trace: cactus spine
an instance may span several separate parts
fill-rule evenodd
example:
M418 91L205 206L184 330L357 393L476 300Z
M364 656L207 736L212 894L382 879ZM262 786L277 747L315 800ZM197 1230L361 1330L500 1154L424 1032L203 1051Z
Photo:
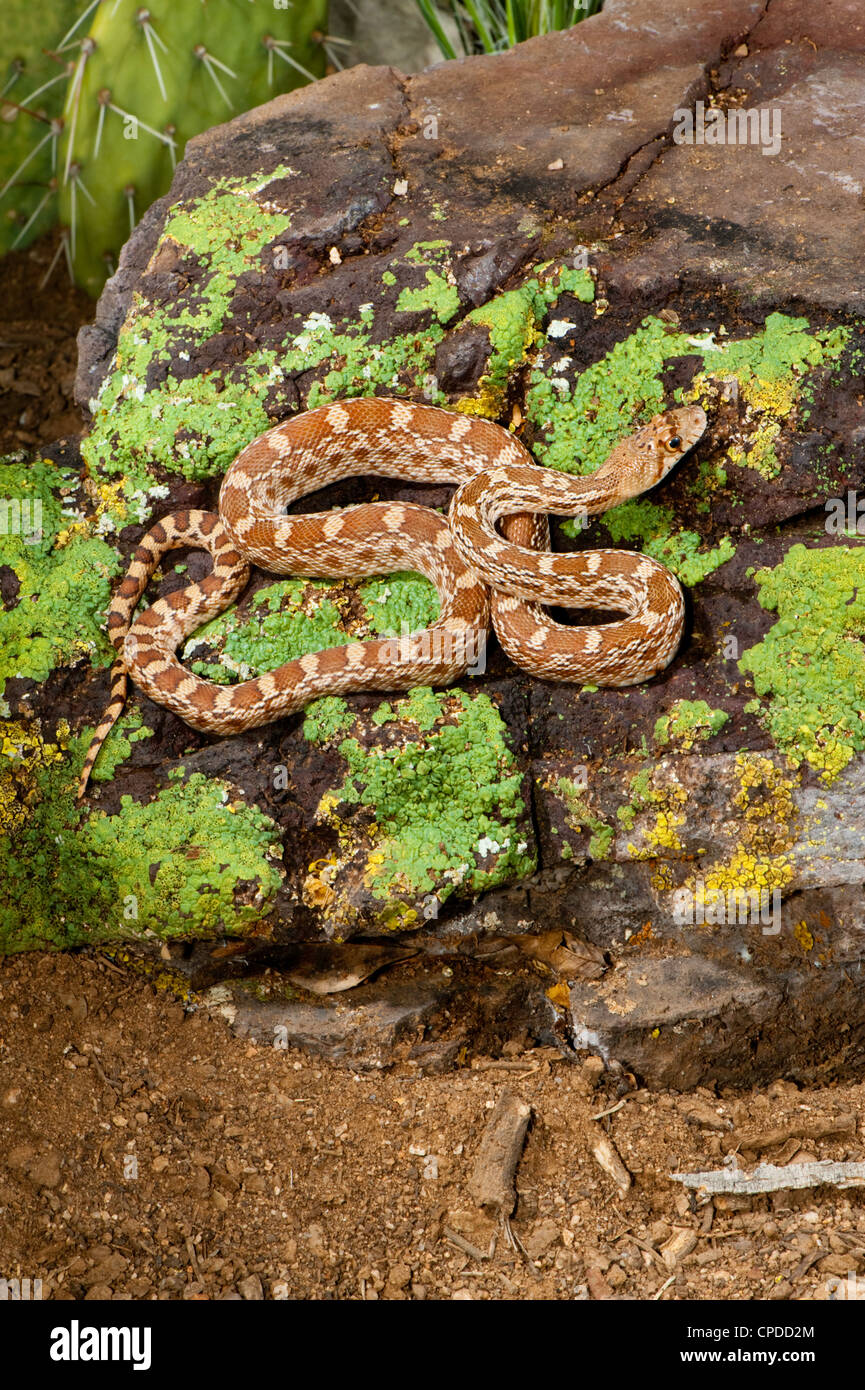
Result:
M67 231L62 244L77 284L97 295L132 227L147 207L168 188L175 163L192 135L324 72L324 50L312 35L325 26L327 0L232 0L110 0L56 0L46 8L57 29L39 42L29 7L5 0L0 60L7 59L5 77L0 69L0 250L26 245L58 216Z

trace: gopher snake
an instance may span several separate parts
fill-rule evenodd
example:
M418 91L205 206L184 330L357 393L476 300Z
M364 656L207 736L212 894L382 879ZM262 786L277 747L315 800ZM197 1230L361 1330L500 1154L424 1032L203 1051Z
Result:
M112 669L111 699L84 761L78 792L83 795L96 755L125 702L127 672L145 693L196 729L227 736L301 709L314 698L339 692L400 689L452 683L472 665L492 620L503 650L520 666L545 679L623 687L648 679L669 664L680 642L685 608L679 583L663 566L646 556L613 550L551 553L547 515L595 515L656 485L703 433L706 415L696 406L669 410L620 443L594 475L582 478L539 467L510 432L484 419L387 398L358 398L314 409L275 426L244 448L229 468L221 487L218 512L180 511L163 518L141 539L108 614L108 634L118 656ZM174 655L182 640L235 599L248 581L251 561L272 573L346 578L410 569L432 579L441 598L438 622L395 643L391 638L357 641L304 656L229 688L187 672ZM372 474L425 483L457 484L447 521L430 508L399 502L368 503L322 513L286 516L287 504L338 479ZM211 575L152 603L133 621L135 609L160 558L170 549L205 547L214 558ZM625 612L624 620L574 628L553 622L541 604Z

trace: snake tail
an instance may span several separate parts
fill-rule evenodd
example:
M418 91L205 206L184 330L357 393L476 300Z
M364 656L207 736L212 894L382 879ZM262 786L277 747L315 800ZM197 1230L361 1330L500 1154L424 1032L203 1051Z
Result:
M124 709L128 686L128 675L123 653L123 646L136 609L155 570L166 552L180 547L201 545L209 549L213 532L222 530L216 513L192 510L173 513L155 524L141 539L130 560L126 574L113 600L107 616L108 635L117 655L111 668L109 702L92 738L80 774L76 795L78 802L85 795L93 768L105 741Z

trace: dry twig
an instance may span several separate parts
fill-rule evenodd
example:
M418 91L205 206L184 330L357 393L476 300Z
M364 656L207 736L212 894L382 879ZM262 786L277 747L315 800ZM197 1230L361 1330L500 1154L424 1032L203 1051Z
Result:
M531 1107L511 1092L505 1091L498 1098L482 1138L473 1174L469 1183L469 1191L479 1207L494 1209L506 1217L512 1213L516 1202L514 1179L531 1115Z

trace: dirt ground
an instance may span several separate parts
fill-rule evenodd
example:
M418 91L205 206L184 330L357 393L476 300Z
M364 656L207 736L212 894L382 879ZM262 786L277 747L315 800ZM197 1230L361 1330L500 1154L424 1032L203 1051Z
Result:
M808 1090L780 1081L763 1091L649 1095L624 1073L605 1073L593 1058L574 1066L546 1048L496 1058L470 1057L460 1069L432 1076L401 1062L388 1071L356 1072L236 1039L223 1021L182 1005L103 957L81 954L6 958L0 968L0 1278L42 1278L45 1299L123 1299L825 1299L865 1266L865 1194L825 1188L697 1206L670 1173L721 1167L730 1153L781 1164L823 1158L863 1160L863 1084ZM89 301L70 288L60 265L44 291L38 288L57 246L51 238L5 262L0 314L0 449L32 448L82 428L71 399L77 327L93 313ZM468 1188L489 1113L505 1089L529 1104L532 1118L516 1177L518 1202L509 1224L476 1208ZM624 1193L594 1155L605 1136L633 1179Z
M473 1058L461 1069L430 1077L406 1065L363 1074L234 1038L222 1021L191 1011L105 959L80 955L7 958L0 966L0 1275L43 1280L44 1299L131 1299L825 1299L865 1261L865 1195L827 1188L695 1206L670 1173L721 1167L727 1152L779 1162L863 1158L858 1125L865 1085L841 1085L810 1092L780 1081L761 1093L649 1094L624 1074L604 1074L593 1058L575 1066L546 1048L497 1059ZM528 1103L533 1117L515 1179L519 1198L509 1229L474 1206L468 1187L490 1112L504 1089ZM606 1134L633 1178L623 1194L592 1152ZM824 1140L800 1138L821 1128L837 1132Z

